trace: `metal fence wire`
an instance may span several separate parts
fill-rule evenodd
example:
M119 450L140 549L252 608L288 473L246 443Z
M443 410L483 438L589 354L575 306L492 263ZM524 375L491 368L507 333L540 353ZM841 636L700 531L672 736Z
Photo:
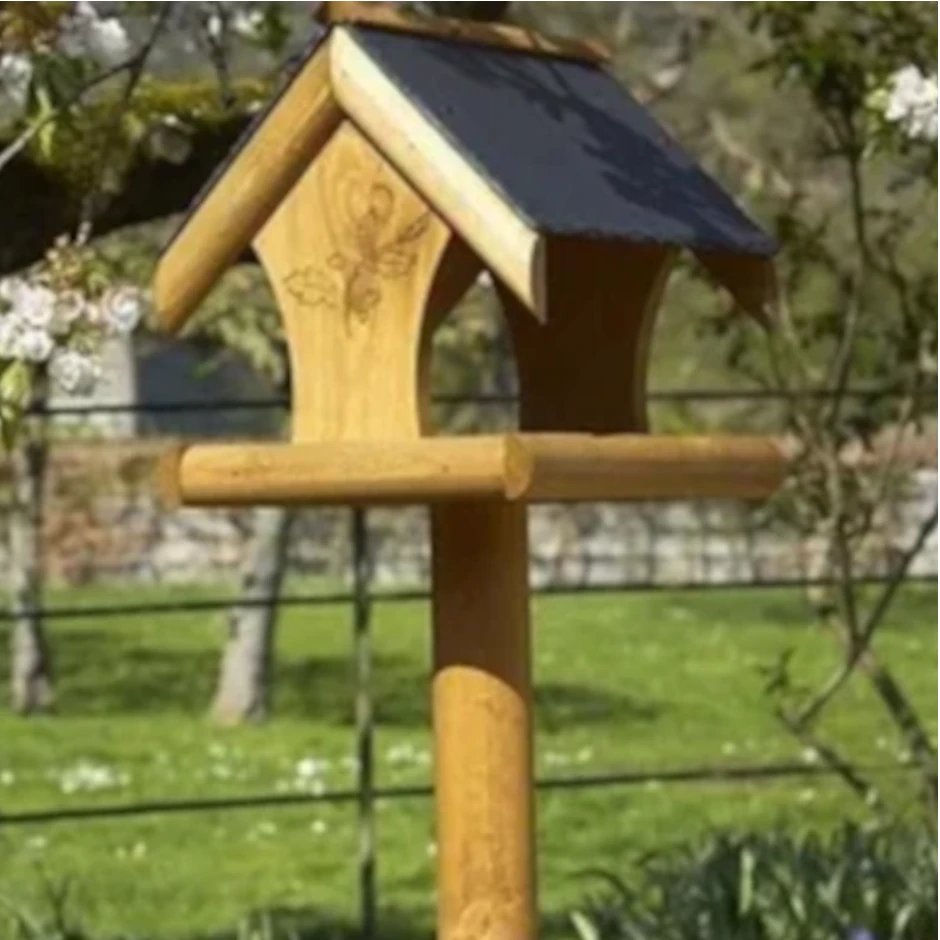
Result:
M389 514L355 509L330 513L328 523L311 524L304 543L292 558L297 570L322 573L331 567L315 550L319 541L340 541L348 551L347 588L320 592L289 591L280 596L237 600L231 597L80 606L44 605L36 611L0 612L0 624L25 615L50 620L138 616L232 609L233 605L298 606L348 604L351 616L357 778L353 787L316 793L267 793L231 798L162 800L126 803L46 807L0 814L0 827L81 824L104 819L287 807L309 804L355 804L358 823L357 873L362 937L375 938L378 930L377 855L374 811L377 801L428 798L429 786L380 787L376 784L371 622L375 604L427 599L427 540L418 517L400 531L386 526ZM727 509L680 510L669 506L656 509L634 508L631 516L618 516L614 509L542 518L543 533L564 528L570 544L591 543L589 552L547 559L533 568L534 593L557 594L689 589L795 587L822 583L807 557L785 569L772 563L737 565L730 560L733 545L752 562L761 557L761 519ZM125 480L120 494L83 490L79 501L74 493L84 460L97 468L95 453L121 447L112 442L67 439L49 447L72 452L51 487L50 506L59 499L66 508L52 510L91 532L102 519L108 527L142 528L142 532L121 541L122 563L83 567L60 557L55 575L81 583L129 578L174 581L170 564L157 571L127 560L129 542L142 556L170 537L153 532L166 527L166 511L151 505L146 474L135 475L122 463ZM826 776L830 768L796 761L759 764L632 769L605 773L546 776L536 782L541 791L679 783L756 782ZM83 418L121 414L283 410L284 399L99 405L61 404L44 412L50 417ZM930 500L936 501L936 450L933 444L933 465L925 468L903 505L896 507L886 525L902 537ZM251 532L244 518L217 512L212 520L190 512L188 537L198 545L201 537L218 545ZM775 392L661 392L653 401L697 405L780 402ZM658 539L667 555L692 540L701 559L665 573L656 569L657 552L649 547ZM937 582L937 551L934 537L912 568L911 579ZM512 405L510 397L497 395L443 398L441 405ZM864 580L881 581L886 577L885 559L891 557L892 539L888 537L885 558L873 558ZM644 543L637 560L613 549L631 535ZM175 549L185 561L189 547L183 523L177 525ZM218 556L219 568L231 567L240 549L230 546ZM63 520L46 542L51 553L70 526ZM866 769L874 773L905 772L907 764L893 763ZM861 389L850 393L863 401L885 395L885 390ZM80 539L75 553L83 556L94 549ZM409 557L391 562L389 545ZM703 523L690 529L687 523L697 511ZM94 555L98 561L109 553L103 549ZM784 546L782 553L792 557L792 546ZM142 460L138 452L125 460Z

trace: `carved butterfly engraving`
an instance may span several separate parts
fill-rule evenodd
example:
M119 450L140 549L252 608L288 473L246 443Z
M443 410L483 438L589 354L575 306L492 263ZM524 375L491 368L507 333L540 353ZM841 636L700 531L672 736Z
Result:
M379 180L365 181L350 177L339 201L339 217L330 220L341 247L333 251L324 263L309 265L291 272L285 281L285 288L301 305L343 310L348 326L355 320L363 323L382 300L382 282L404 277L412 271L417 260L420 240L429 227L431 216L426 210L403 224L395 224L396 193L391 186Z

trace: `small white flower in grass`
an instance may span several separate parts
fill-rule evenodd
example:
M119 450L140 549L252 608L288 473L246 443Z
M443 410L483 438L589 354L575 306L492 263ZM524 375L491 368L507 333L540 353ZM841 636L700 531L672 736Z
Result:
M144 297L140 290L130 287L120 287L109 292L102 300L101 306L104 325L112 332L121 335L126 335L132 332L138 324L143 314L144 306Z
M325 762L313 757L306 757L297 762L295 769L296 777L300 780L311 780L320 776L323 772L325 768Z
M65 349L55 353L50 360L49 373L51 380L66 393L77 395L86 395L92 392L100 376L100 368L97 362L91 357L75 350Z
M319 836L326 833L328 828L326 822L321 819L316 819L311 824L310 829L312 833Z
M8 769L0 770L0 785L5 786L12 786L15 781L15 775L13 771Z
M63 793L70 794L83 791L91 792L125 786L130 783L130 776L126 772L116 771L114 768L85 759L80 759L74 765L63 772L60 779L60 788Z
M812 765L818 764L820 761L820 755L816 748L810 746L803 749L801 753L801 758L804 763Z
M25 104L34 72L32 61L27 55L15 53L4 53L0 58L0 88L3 92L14 104L21 106Z

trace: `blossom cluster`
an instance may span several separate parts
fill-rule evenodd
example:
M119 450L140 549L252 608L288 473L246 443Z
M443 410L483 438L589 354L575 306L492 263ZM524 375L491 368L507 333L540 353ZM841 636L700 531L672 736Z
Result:
M37 70L37 62L50 56L75 62L86 62L103 69L116 67L130 57L131 44L126 30L118 18L99 15L92 2L77 2L57 20L53 33L40 35L27 47L5 52L0 56L0 89L11 101L20 106L25 105Z
M938 128L938 87L936 75L926 75L915 65L911 64L900 69L891 76L886 87L875 96L874 105L888 123L895 125L907 137L913 140L936 141Z
M96 354L102 342L110 336L129 334L135 328L143 313L144 297L140 290L129 286L111 287L94 298L76 288L57 292L40 278L10 277L0 281L0 373L12 363L19 362L35 367L46 364L52 381L65 392L84 395L93 390L100 373Z

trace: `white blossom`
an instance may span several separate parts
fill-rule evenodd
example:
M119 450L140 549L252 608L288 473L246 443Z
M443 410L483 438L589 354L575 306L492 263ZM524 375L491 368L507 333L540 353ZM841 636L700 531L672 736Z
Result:
M211 14L206 21L206 28L210 37L217 40L221 36L223 24L221 17L217 14Z
M148 142L154 154L161 159L171 163L182 164L189 156L193 149L191 133L182 120L176 115L164 115L154 122L149 131Z
M52 306L52 318L49 329L53 336L58 337L67 336L71 329L82 320L92 323L95 318L95 310L77 290L70 290L57 295Z
M49 332L52 326L56 298L54 292L43 286L19 280L10 285L9 303L10 307L9 314L21 323L24 329Z
M8 360L16 357L17 342L22 329L16 319L8 314L0 315L0 359Z
M14 358L33 363L41 363L48 360L53 351L54 341L47 330L27 328L19 332L14 342Z
M91 3L76 3L72 13L61 20L61 30L58 41L59 50L69 58L90 58L105 68L117 65L128 58L130 53L130 42L124 27L116 17L101 18Z
M100 375L99 365L92 357L76 350L65 349L56 352L51 358L49 366L49 374L52 381L68 394L87 395L93 390Z
M7 97L18 106L23 106L26 102L27 97L34 70L31 59L25 54L7 52L0 56L0 88Z
M102 315L105 326L114 333L125 335L133 331L142 317L144 305L144 299L141 291L131 287L121 287L109 292L102 300Z
M914 139L936 140L938 127L938 95L937 76L925 76L916 65L909 65L897 71L891 78L884 103L884 116L887 121L899 125L907 136Z
M260 31L264 23L264 14L259 10L254 9L250 10L237 10L232 19L232 28L238 34L247 38L255 38Z

